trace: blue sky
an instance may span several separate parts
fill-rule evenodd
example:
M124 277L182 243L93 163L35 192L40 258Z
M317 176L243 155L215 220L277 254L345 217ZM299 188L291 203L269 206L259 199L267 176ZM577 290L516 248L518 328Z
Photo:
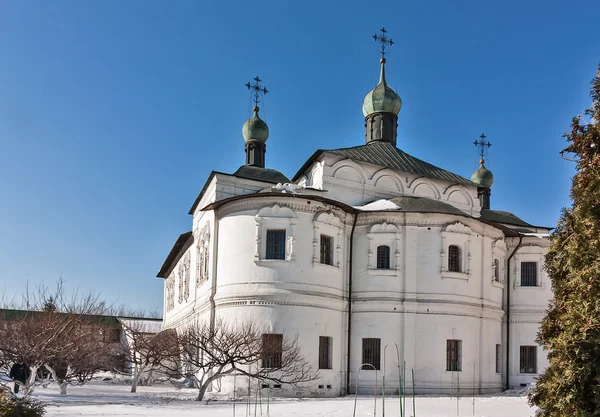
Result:
M495 173L491 208L508 210L535 224L553 226L563 206L569 205L569 186L574 166L558 156L572 117L589 105L589 83L600 60L593 0L570 5L563 1L392 1L388 2L276 1L266 2L136 1L33 1L3 0L0 5L0 285L8 299L23 292L25 282L53 284L61 275L69 288L89 289L136 309L162 309L162 280L154 277L178 235L192 228L188 211L211 170L233 172L245 161L241 127L250 112L249 95L243 84L258 74L270 91L263 106L270 131L266 164L291 176L316 149L353 146L365 143L361 99L378 82L378 48L371 36L384 25L396 43L388 55L387 80L405 102L399 117L398 146L412 155L467 177L477 168L478 155L472 143L483 131L493 144L486 165Z

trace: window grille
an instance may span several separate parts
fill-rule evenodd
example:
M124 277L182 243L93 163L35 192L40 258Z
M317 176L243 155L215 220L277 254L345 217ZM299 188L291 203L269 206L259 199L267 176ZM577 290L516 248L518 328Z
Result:
M537 373L537 346L520 346L520 373Z
M382 245L384 246L378 246L377 249L377 269L390 269L390 250L389 246L388 246Z
M319 339L319 369L332 369L332 357L331 359L332 354L331 350L332 346L332 337L320 336Z
M322 264L333 265L333 238L325 235L320 235L320 261Z
M262 368L279 368L282 366L283 336L282 334L262 334Z
M521 286L537 286L537 262L521 262Z
M285 252L286 230L267 230L266 255L266 259L279 260L285 260Z
M362 364L370 364L374 366L376 370L380 370L380 358L381 348L380 350L381 343L381 339L377 338L363 338L362 353ZM366 367L363 369L373 369L370 367Z
M451 272L462 272L462 265L461 248L456 245L450 245L448 251L448 270Z
M462 357L462 340L447 339L446 366L446 371L461 371L462 369L461 357Z

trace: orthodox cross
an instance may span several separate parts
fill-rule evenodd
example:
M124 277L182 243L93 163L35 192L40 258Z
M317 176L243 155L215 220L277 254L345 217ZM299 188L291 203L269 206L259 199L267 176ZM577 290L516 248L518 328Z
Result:
M485 141L486 137L484 133L482 133L480 137L481 140L476 140L473 142L475 146L479 148L478 150L479 152L480 157L483 159L487 149L492 145L489 141Z
M380 50L383 60L385 57L386 52L385 51L386 45L392 46L394 43L392 39L387 37L386 36L387 30L383 27L380 29L381 35L376 35L378 34L373 35L373 39L377 42L381 43L381 52Z
M248 89L253 91L252 92L251 94L255 95L254 96L253 100L255 104L256 107L260 101L260 94L264 95L268 93L268 90L262 85L260 85L261 80L258 76L253 79L255 81L253 85L249 82L245 84Z

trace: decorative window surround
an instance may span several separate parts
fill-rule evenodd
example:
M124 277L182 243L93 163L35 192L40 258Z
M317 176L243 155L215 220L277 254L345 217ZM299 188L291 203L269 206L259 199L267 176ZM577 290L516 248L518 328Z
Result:
M367 235L369 243L368 260L368 275L373 276L397 276L400 270L400 259L401 239L402 235L399 229L396 225L384 222L372 225ZM390 250L389 269L377 269L377 248L380 246L388 246Z
M446 225L441 233L441 242L442 246L441 253L441 277L444 278L468 280L471 276L470 262L471 258L470 248L472 231L471 229L460 222L456 222L452 224ZM461 250L461 272L453 272L448 270L448 250L450 245L457 245Z
M315 213L313 220L313 265L317 267L321 266L325 268L341 268L341 256L343 232L342 223L340 219L331 212L322 212ZM321 235L332 236L333 242L332 265L320 263L320 245Z
M175 293L175 273L173 270L166 280L166 295L167 293L166 308L167 312L168 312L174 309Z
M490 266L491 270L491 282L492 286L503 289L504 288L505 280L506 273L505 262L507 247L503 239L495 239L492 244L492 262ZM499 264L499 279L498 282L495 278L495 268L496 270L495 260L498 260Z
M518 288L522 290L528 290L526 289L537 290L545 287L546 283L542 273L543 265L543 255L536 253L519 253L514 256L513 269L513 274L514 278L513 287L514 289ZM535 286L521 286L521 262L536 262L536 279L537 281Z
M256 229L254 261L258 263L288 263L295 260L295 251L296 229L298 221L292 210L286 207L277 205L262 208L255 217ZM267 230L273 230L275 229L279 230L281 229L286 231L286 238L285 259L281 260L273 259L266 259L266 238Z
M196 240L197 244L196 261L196 286L199 287L203 282L208 280L209 276L209 262L210 258L209 254L210 236L210 224L207 222L201 230L202 231L197 232Z
M183 259L183 280L184 278L183 285L183 297L186 302L188 301L190 292L190 255L188 250Z

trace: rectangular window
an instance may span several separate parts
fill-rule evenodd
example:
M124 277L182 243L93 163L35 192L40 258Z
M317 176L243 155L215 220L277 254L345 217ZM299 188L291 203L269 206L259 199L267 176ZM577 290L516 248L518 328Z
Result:
M495 372L497 373L501 373L502 358L501 356L502 352L501 348L501 344L496 344L496 367Z
M389 246L388 246L382 245L384 246L378 246L377 249L377 269L390 269L390 250Z
M279 368L282 366L283 336L282 334L262 334L262 368Z
M520 346L520 373L537 373L537 346Z
M319 369L332 369L332 337L320 336L319 339Z
M266 259L279 260L285 260L286 230L267 230L266 255Z
M461 248L456 245L450 245L448 251L448 271L453 272L462 272L462 265Z
M380 370L380 358L381 348L380 350L381 340L378 338L363 338L362 355L362 364L369 364L374 366L376 370ZM367 366L362 369L374 369L369 366Z
M320 263L329 265L333 265L333 238L325 235L320 235Z
M446 366L446 371L461 371L462 369L461 363L462 349L462 340L447 339Z
M537 262L521 262L521 286L537 286Z

